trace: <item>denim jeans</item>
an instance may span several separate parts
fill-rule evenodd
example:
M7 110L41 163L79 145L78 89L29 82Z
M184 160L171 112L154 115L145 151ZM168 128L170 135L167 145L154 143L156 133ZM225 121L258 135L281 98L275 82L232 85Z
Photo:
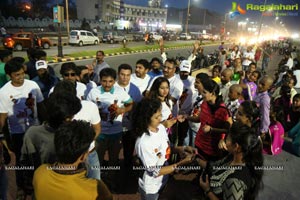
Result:
M159 196L159 193L158 192L154 194L146 194L146 193L143 189L139 187L139 192L141 195L141 200L157 200Z
M96 150L95 150L89 154L86 162L87 166L87 177L90 178L101 180L100 161L99 163L99 160L98 155Z
M190 146L195 147L195 140L197 132L193 131L190 127L187 132L187 136L185 137L183 145L186 146Z
M265 71L267 69L269 61L270 61L270 58L263 58L262 63L262 71Z

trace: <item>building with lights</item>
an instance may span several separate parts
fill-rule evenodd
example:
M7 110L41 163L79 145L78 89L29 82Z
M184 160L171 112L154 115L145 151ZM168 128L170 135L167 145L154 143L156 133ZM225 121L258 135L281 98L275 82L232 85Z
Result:
M77 9L77 13L78 19L96 20L113 25L119 29L128 28L137 28L144 31L154 31L158 29L165 29L166 25L167 15L167 9L161 7L161 0L148 0L148 7L138 6L126 4L121 0L88 0L90 1L82 0L76 0Z

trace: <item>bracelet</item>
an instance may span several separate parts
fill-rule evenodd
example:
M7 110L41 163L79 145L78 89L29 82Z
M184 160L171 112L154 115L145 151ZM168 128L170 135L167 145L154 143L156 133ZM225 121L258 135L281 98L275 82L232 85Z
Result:
M206 191L204 191L205 196L206 196L211 192L213 192L211 188L211 187Z

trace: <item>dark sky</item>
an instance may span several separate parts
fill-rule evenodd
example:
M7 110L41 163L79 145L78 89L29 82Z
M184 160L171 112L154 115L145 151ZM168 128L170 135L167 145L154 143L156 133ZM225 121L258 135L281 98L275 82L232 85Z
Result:
M221 14L225 14L231 10L232 2L235 0L191 0L191 6L196 6L198 7L216 11ZM286 26L288 30L293 31L300 31L300 25L299 27L300 18L300 14L299 10L297 11L292 11L292 13L299 16L289 16L281 17L280 19ZM163 0L163 6L167 5L170 7L186 8L188 4L188 0ZM241 16L237 16L242 20L248 18L252 21L259 21L261 15L259 11L248 11L245 15ZM266 0L268 4L281 4L279 3L286 4L298 4L298 9L300 9L300 0ZM264 4L264 0L236 0L235 2L239 3L243 9L245 8L247 3ZM135 5L147 6L149 0L124 0L125 3ZM267 24L273 21L275 17L267 16L263 18L263 23ZM286 11L280 11L283 12L288 12Z

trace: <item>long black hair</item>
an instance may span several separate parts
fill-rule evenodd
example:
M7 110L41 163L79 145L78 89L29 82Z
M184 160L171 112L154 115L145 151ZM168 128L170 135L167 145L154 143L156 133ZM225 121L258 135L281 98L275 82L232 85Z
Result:
M167 78L163 77L159 77L155 79L150 89L149 98L152 99L158 99L159 97L159 88L163 82L166 82L168 85L170 90L170 85L170 84ZM170 91L169 90L169 94L167 96L164 100L168 106L169 107L171 107L170 102L169 104L170 97L171 99L170 95Z
M223 103L223 99L221 94L220 93L220 89L219 85L213 80L209 79L207 80L202 82L203 88L207 91L214 94L216 96L216 100L214 105L212 105L208 104L212 112L213 115L218 108L219 108L221 103Z
M230 136L233 144L238 144L241 148L243 156L243 160L248 169L251 174L251 185L248 193L250 197L246 199L255 199L258 193L259 189L263 186L262 181L263 171L259 168L263 166L262 143L260 137L256 134L256 130L241 123L235 122L232 126L230 130Z
M150 134L148 130L148 126L149 126L151 122L151 118L157 111L161 109L161 103L159 99L152 99L144 98L138 103L135 110L133 114L133 127L137 137L139 137L143 135L143 133Z
M243 102L242 102L240 106L242 106L244 113L246 116L251 122L251 127L255 130L257 131L257 135L259 130L260 124L260 112L259 108L256 103L257 102L248 100Z

